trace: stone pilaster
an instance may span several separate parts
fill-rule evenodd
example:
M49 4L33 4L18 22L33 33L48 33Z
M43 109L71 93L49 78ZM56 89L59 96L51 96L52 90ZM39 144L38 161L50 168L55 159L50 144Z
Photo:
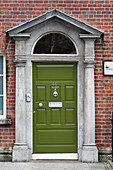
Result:
M98 151L95 142L95 101L94 84L94 61L85 61L85 76L84 93L84 141L82 155L82 161L85 162L98 162Z
M98 162L98 151L95 142L95 100L94 83L94 65L95 63L94 58L95 58L94 53L94 42L96 38L97 37L93 37L93 35L85 35L85 38L84 36L80 36L85 40L85 59L84 64L85 68L84 79L84 140L82 154L82 161L85 162Z
M13 148L12 157L12 161L28 161L29 159L29 152L28 148L26 130L27 132L27 124L26 120L27 118L25 106L25 83L26 85L25 78L25 68L26 64L25 55L26 57L25 48L25 43L26 39L30 36L27 34L19 34L17 35L12 35L12 36L15 40L15 61L14 61L16 68L16 100L15 117L15 143Z
M28 150L26 136L26 118L25 101L25 67L26 61L15 60L16 70L16 99L15 120L15 143L13 149L13 161L27 161L28 159Z

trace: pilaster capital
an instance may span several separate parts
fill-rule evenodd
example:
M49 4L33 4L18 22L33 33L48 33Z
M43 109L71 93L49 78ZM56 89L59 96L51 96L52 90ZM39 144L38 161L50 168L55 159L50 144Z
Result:
M85 67L86 68L94 68L94 66L96 62L97 61L91 60L93 61L85 61L87 60L84 61Z
M91 58L91 60L94 60L95 56L94 45L95 40L98 38L100 38L100 35L86 34L80 34L80 38L84 40L85 42L85 61L87 58Z
M26 60L22 60L19 59L15 60L14 59L15 66L18 67L25 67L26 63Z
M18 34L11 34L10 37L11 37L16 41L24 41L28 39L29 37L30 39L30 34L28 33L20 33Z
M101 35L96 34L98 35L94 34L96 35L92 34L80 34L80 38L85 40L90 39L93 41L94 41L99 38L100 38Z

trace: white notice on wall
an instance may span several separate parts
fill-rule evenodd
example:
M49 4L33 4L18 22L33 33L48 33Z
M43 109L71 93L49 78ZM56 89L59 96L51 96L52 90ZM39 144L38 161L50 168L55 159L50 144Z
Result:
M104 61L104 69L103 67L104 71L104 75L113 75L113 61Z

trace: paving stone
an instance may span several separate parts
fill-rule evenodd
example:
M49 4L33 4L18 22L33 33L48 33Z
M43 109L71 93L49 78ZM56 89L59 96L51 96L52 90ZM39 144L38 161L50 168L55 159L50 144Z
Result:
M0 162L0 169L3 170L105 170L106 164L107 163L85 163L70 161L32 161L30 162L23 163L19 162L18 163L10 162Z

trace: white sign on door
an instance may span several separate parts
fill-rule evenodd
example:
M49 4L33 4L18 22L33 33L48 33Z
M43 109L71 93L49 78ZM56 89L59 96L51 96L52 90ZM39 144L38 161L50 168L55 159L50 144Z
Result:
M49 107L62 107L62 102L49 102Z

